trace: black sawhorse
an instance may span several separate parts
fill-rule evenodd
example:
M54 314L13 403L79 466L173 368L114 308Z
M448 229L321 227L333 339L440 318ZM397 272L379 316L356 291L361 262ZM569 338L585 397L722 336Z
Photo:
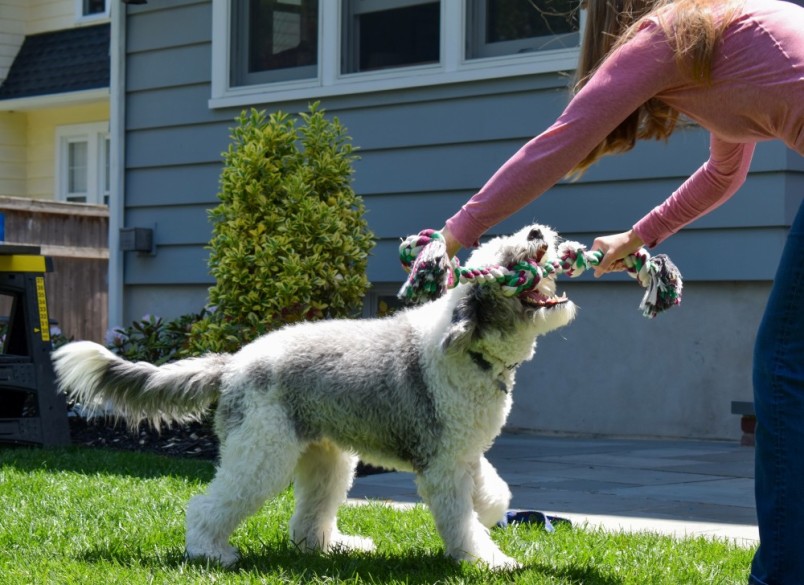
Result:
M50 259L40 255L40 248L33 246L16 246L0 245L0 296L9 311L0 356L0 441L54 446L65 445L70 443L65 397L57 392L50 354L52 348L44 276L46 272L52 271Z

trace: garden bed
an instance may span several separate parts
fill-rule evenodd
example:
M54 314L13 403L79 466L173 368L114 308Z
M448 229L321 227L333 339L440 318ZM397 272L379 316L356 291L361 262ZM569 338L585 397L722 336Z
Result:
M158 431L144 424L135 429L128 428L125 423L99 417L87 420L78 416L69 416L69 425L72 444L90 447L101 447L131 451L155 453L165 455L210 460L217 459L219 443L212 429L211 423L207 421L164 427Z

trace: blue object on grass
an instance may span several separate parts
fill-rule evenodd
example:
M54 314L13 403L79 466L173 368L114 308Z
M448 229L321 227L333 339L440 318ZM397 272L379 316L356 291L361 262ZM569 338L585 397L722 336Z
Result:
M567 519L554 516L549 516L541 512L532 510L508 510L502 520L497 523L497 527L503 528L513 524L523 523L543 525L546 531L551 533L556 531L555 525L566 525L571 526L571 522Z

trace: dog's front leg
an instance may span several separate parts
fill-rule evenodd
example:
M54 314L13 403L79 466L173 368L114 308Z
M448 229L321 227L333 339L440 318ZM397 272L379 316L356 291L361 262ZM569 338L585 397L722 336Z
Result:
M474 508L481 523L488 528L495 526L504 516L509 507L512 495L507 483L501 478L494 467L485 457L481 456L471 468L474 489L473 496Z
M421 497L428 505L432 513L438 530L445 544L447 555L459 561L480 562L495 570L511 570L521 566L518 562L503 553L491 539L488 529L481 524L473 507L474 484L471 466L467 464L457 464L453 461L433 464L417 475L417 483Z

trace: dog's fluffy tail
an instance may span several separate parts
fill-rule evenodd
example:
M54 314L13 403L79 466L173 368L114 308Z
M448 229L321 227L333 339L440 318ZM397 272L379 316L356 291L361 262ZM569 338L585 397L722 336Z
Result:
M102 346L92 342L82 341L65 345L52 353L52 360L60 388L72 398L91 411L107 406L113 410L113 415L124 418L130 425L145 419L158 428L162 422L185 422L197 419L218 396L223 369L231 356L224 354L211 354L203 357L186 359L158 367L145 362L134 363L123 360Z

